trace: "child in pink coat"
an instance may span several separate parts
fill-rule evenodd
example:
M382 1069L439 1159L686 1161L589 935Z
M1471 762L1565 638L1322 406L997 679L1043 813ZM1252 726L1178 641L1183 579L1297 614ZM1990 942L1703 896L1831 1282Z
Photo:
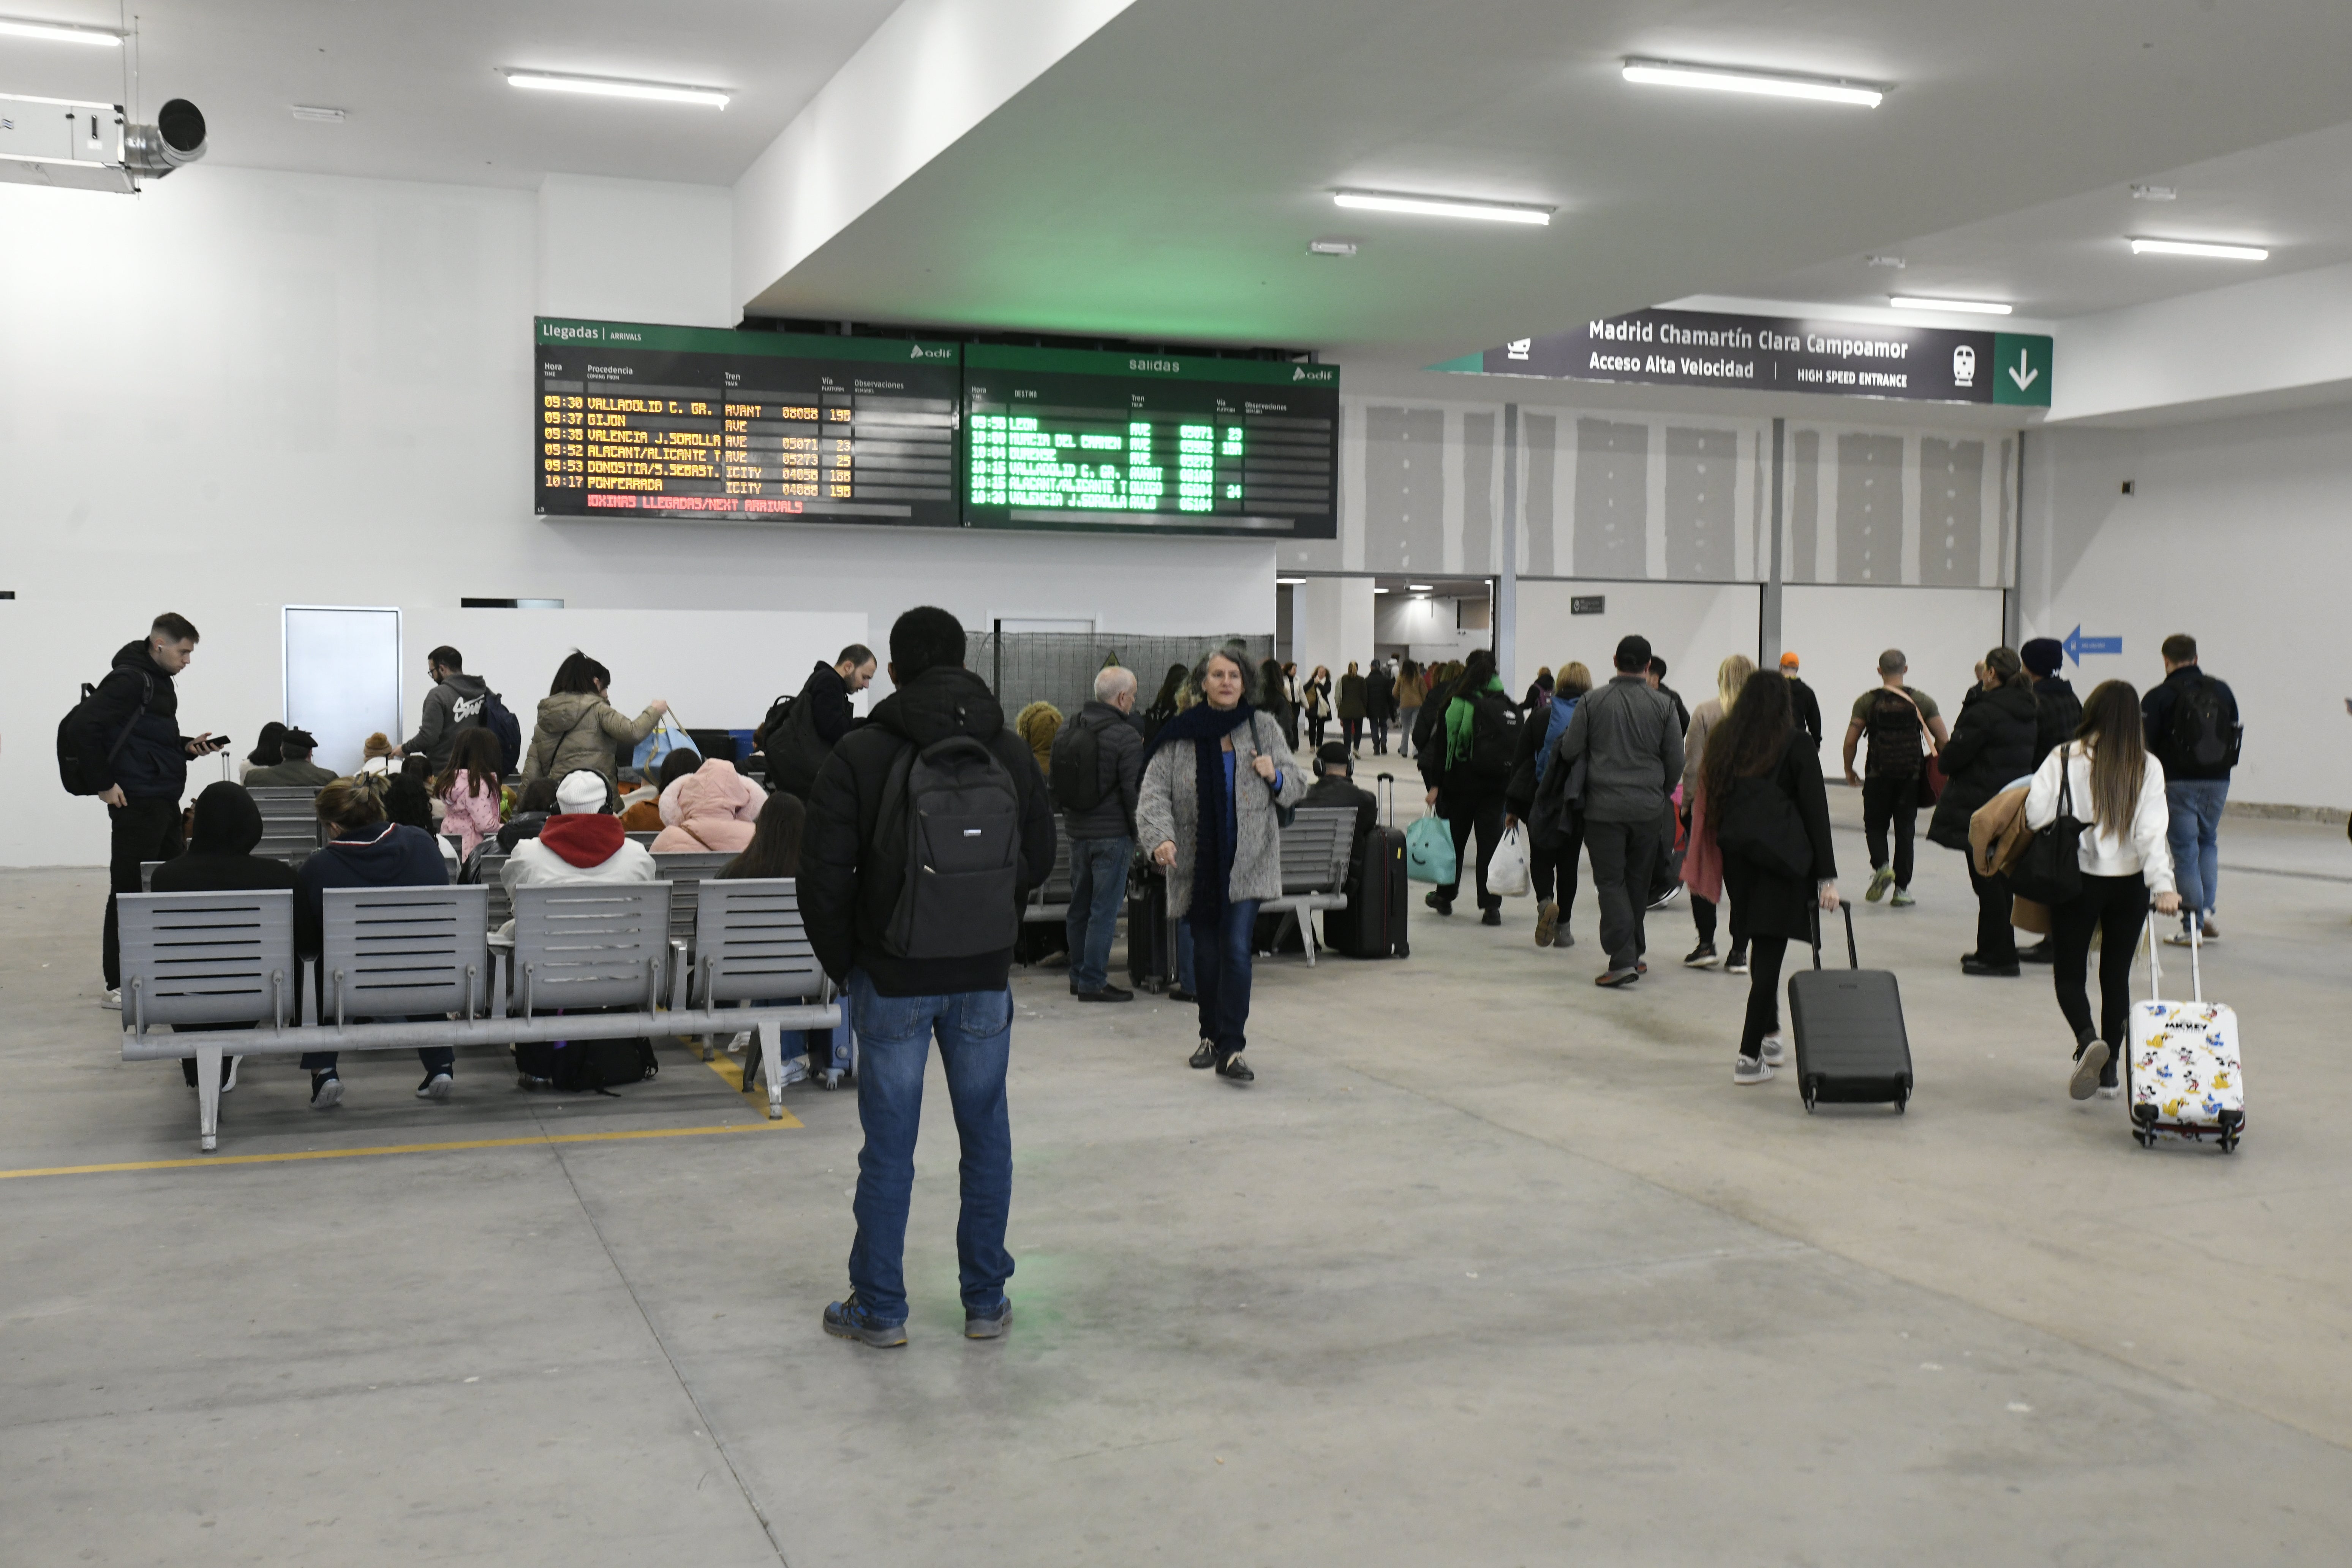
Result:
M496 835L500 826L502 755L498 736L487 728L473 726L461 731L452 752L449 771L437 784L436 794L446 808L439 831L460 835L460 859L470 856L483 838Z

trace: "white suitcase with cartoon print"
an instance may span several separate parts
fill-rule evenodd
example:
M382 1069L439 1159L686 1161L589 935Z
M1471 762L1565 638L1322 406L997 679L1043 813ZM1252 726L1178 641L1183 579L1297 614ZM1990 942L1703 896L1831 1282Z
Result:
M2244 1130L2244 1104L2237 1017L2231 1007L2202 999L2200 934L2192 921L2191 958L2194 1000L2188 1002L2148 1001L2134 1004L2131 1038L2126 1054L2128 1096L2135 1139L2148 1148L2160 1142L2216 1142L2226 1152L2233 1152ZM2148 927L2152 994L2161 988L2153 921Z

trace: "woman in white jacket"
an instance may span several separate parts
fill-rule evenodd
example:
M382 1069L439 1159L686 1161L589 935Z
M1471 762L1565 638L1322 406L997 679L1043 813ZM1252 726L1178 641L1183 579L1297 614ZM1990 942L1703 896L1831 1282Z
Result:
M2077 843L2084 888L2074 899L2053 907L2054 983L2058 1003L2077 1040L2069 1091L2074 1100L2118 1097L2116 1044L2127 1038L2131 970L2152 891L2158 910L2171 915L2179 907L2167 837L2168 815L2162 766L2145 748L2138 692L2126 682L2108 680L2091 692L2075 740L2051 752L2032 777L2024 806L2027 826L2039 832L2060 816L2063 784L2068 815L2089 824ZM2100 1028L2095 1030L2086 989L2087 957L2093 930L2102 932Z

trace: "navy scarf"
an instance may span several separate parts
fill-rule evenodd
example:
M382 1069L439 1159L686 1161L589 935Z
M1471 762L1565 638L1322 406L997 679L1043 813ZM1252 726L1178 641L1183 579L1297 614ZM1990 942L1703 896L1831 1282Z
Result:
M1161 744L1189 740L1194 748L1197 834L1192 851L1192 898L1187 919L1198 923L1221 918L1225 910L1236 847L1227 826L1223 742L1234 730L1251 721L1256 710L1245 699L1229 710L1218 710L1202 702L1178 714L1161 728L1147 748L1145 762ZM1235 789L1242 780L1236 763Z

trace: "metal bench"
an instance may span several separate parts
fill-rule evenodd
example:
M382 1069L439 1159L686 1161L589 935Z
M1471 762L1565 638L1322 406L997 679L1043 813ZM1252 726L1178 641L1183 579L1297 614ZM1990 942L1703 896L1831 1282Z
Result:
M659 830L649 831L638 830L630 830L624 835L628 840L645 845L649 850L654 841L659 837Z
M1054 864L1045 882L1031 891L1022 912L1022 923L1060 923L1066 920L1073 890L1070 841L1066 832L1056 831Z
M284 859L298 867L324 842L323 830L316 814L316 790L298 787L267 786L249 790L263 819L263 837L252 853L262 857Z
M1315 910L1347 910L1349 899L1344 890L1351 858L1356 815L1354 809L1324 807L1297 809L1290 825L1279 833L1283 896L1262 902L1259 912L1284 914L1283 932L1295 923L1301 931L1306 957L1310 967L1316 963L1318 945L1312 917Z
M797 900L796 882L791 879L720 880L711 878L694 887L696 957L690 966L681 963L674 973L671 1011L713 1010L732 1005L740 1016L744 1005L798 998L833 1003L833 992L806 932ZM780 1109L784 1064L776 1060L782 1046L772 1036L762 1039L762 1060L772 1101ZM824 1074L828 1088L838 1084L838 1075L829 1070Z
M667 853L654 858L658 879L674 883L682 890L672 898L669 935L675 971L684 973L693 963L698 905L692 895L684 889L715 878L734 857L727 852L692 851ZM698 1043L705 1062L714 1056L713 1041L707 1037Z
M718 954L711 987L727 1002L740 981L754 1005L719 1011L710 1004L661 1010L671 966L669 883L527 886L515 896L513 957L486 944L491 889L483 887L326 890L318 992L322 1006L299 1024L300 980L293 952L292 891L121 895L124 986L123 1060L194 1058L197 1062L201 1147L215 1148L222 1047L240 1056L465 1046L757 1029L762 1043L770 1118L782 1117L785 1033L835 1027L843 1013L829 1000L760 1005L808 995L805 963L788 951L805 942L796 903L747 894L740 936L734 920L696 933L697 949ZM233 1035L163 1033L163 1026L250 1022L257 1026ZM776 883L709 883L727 895Z

